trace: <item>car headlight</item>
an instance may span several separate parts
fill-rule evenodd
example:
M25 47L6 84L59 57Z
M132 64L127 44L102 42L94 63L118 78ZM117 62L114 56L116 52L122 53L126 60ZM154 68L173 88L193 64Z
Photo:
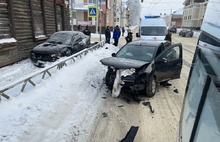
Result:
M109 66L109 68L113 70L114 72L115 70L115 68L113 66Z
M57 54L51 54L51 57L57 57Z
M136 72L136 69L134 68L130 68L130 70L132 74Z

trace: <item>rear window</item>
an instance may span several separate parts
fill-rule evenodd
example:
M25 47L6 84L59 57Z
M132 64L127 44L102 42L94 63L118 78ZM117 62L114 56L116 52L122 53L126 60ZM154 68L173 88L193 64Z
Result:
M71 34L67 33L56 33L52 35L48 40L48 42L50 42L62 44L69 45L73 36Z
M167 28L165 27L154 27L150 26L152 27L141 27L141 35L146 36L166 36L167 32Z

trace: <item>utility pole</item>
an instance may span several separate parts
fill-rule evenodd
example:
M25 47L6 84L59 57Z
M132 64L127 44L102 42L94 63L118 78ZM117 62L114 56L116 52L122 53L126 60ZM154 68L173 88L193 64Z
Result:
M96 19L96 35L98 32L98 17L94 19ZM98 6L98 0L96 0L96 4L98 8ZM100 9L98 9L97 13L99 10Z
M99 20L100 28L99 26L100 38L100 43L101 41L101 33L102 29L101 31L102 26L101 28L102 24L101 20L102 21L101 8L101 0L100 1L99 8L100 6L99 11Z
M70 3L71 6L70 7L72 17L71 22L71 29L73 32L73 13L74 15L73 10L73 1L75 0L71 0Z

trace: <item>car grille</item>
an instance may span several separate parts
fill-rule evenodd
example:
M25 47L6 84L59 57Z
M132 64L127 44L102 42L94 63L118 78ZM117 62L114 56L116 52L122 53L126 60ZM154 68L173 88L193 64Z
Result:
M37 60L48 61L55 61L55 60L52 56L51 58L51 54L42 54L36 53L32 53L31 55L31 59Z

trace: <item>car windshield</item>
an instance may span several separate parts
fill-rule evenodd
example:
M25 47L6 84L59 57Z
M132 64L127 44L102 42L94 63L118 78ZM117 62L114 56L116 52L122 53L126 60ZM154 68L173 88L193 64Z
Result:
M69 45L71 41L72 37L72 35L67 33L56 33L52 35L48 40L48 42L52 43L61 44Z
M144 45L134 45L128 44L122 48L116 55L116 57L118 57L130 59L145 61L149 62L150 61L154 58L153 57L155 51L155 47L151 47Z
M165 31L167 31L166 27L141 27L141 35L150 36L166 36L167 32Z

